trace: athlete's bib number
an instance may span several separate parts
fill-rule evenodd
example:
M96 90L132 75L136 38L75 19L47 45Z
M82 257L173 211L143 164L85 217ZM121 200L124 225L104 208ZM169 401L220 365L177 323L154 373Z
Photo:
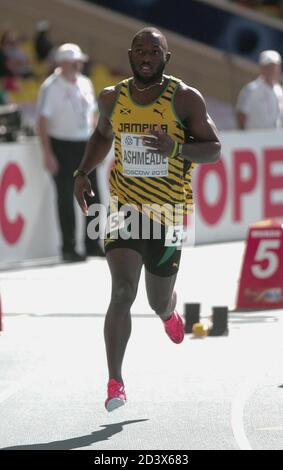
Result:
M168 158L155 151L151 150L143 145L144 136L139 134L133 134L121 133L122 162L123 166L123 175L131 177L163 177L168 176Z
M106 235L110 235L114 233L119 233L117 232L125 227L125 216L123 212L119 211L116 212L112 213L108 216L107 220L106 229Z
M181 246L183 241L184 233L184 228L183 226L179 226L175 225L177 226L169 226L167 230L165 242L165 246Z

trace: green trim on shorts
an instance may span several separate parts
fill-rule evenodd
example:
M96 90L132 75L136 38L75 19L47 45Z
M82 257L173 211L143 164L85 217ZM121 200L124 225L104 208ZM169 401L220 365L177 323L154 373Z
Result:
M159 266L163 264L175 253L176 247L166 247L165 251L158 264L156 265Z

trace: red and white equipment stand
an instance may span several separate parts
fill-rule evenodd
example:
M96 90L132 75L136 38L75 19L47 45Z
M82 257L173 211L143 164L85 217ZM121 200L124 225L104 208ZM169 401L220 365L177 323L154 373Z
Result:
M266 220L253 225L249 228L249 232L246 247L239 284L236 306L236 310L262 309L279 308L283 308L283 228L282 221L278 220Z

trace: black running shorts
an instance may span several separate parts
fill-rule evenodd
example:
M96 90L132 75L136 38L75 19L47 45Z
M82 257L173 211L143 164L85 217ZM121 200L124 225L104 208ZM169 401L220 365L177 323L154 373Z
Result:
M106 256L112 249L121 248L132 249L141 254L145 268L152 274L163 277L170 277L178 272L181 255L181 242L180 237L181 231L179 227L167 227L147 220L147 229L150 225L150 233L144 233L142 224L145 223L145 216L139 215L140 224L137 231L132 230L132 227L124 225L115 230L108 230L104 242Z

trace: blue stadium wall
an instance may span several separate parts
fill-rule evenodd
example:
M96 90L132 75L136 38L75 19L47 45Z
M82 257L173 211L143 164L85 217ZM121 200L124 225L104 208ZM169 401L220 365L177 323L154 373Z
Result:
M230 53L236 54L250 60L256 61L260 52L265 49L277 49L283 56L283 32L245 17L199 2L191 0L89 0L88 1L136 18L148 24L154 24L165 28L180 34L220 49Z

